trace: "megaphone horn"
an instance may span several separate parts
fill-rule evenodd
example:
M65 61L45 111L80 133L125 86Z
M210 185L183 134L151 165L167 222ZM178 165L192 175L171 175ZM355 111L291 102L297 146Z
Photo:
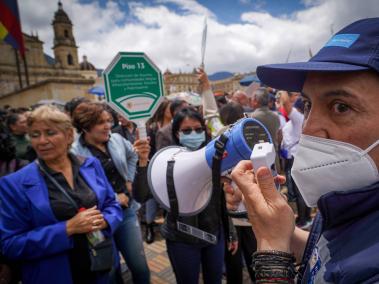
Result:
M173 179L178 207L179 215L184 216L189 216L198 214L206 207L210 200L212 193L212 159L215 153L215 143L219 140L216 138L205 147L196 151L190 151L185 148L177 146L172 146L162 149L156 153L150 162L148 170L148 180L151 191L155 199L165 210L170 211L170 198L168 193L167 180L168 161L173 161ZM240 160L246 160L250 158L254 145L264 142L268 142L272 143L271 136L263 124L256 120L251 118L244 118L235 123L231 128L223 134L228 137L225 147L226 156L224 154L221 164L221 172L227 171L234 167Z

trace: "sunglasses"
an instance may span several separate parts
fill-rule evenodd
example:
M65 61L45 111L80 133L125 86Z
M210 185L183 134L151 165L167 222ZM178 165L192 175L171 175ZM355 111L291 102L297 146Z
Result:
M181 131L184 135L188 135L191 134L192 131L194 131L199 134L203 132L205 130L201 127L197 127L199 128L188 128L180 130L180 133Z

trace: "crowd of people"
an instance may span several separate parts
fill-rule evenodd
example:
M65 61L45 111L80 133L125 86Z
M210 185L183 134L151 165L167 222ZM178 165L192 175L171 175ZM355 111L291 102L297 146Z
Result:
M146 126L148 139L140 139L136 124L115 112L104 103L91 101L85 98L75 98L67 103L63 109L50 105L14 109L8 106L0 110L0 187L1 283L123 283L120 261L122 255L131 274L133 283L150 283L151 279L143 244L152 244L156 238L156 216L163 211L164 222L160 226L160 233L166 242L167 252L177 283L198 283L201 271L203 283L221 283L224 273L228 283L243 283L242 268L246 266L252 283L292 283L297 279L306 283L373 283L379 280L378 258L369 254L368 250L377 248L377 198L378 164L376 124L379 81L379 53L370 47L379 44L378 19L367 19L348 26L340 35L359 33L358 48L329 43L306 65L270 65L257 68L262 85L249 94L240 89L231 94L214 95L206 73L198 68L199 88L203 103L200 109L183 100L163 101ZM181 216L161 209L149 190L147 171L149 161L157 151L174 144L195 152L243 117L251 117L261 122L268 130L277 153L276 170L280 175L274 178L284 186L277 190L271 170L263 168L253 171L251 161L241 161L232 172L233 185L229 178L221 179L222 190L214 192L209 202L201 212L193 216ZM177 220L218 237L213 244L178 230ZM246 204L248 219L231 218L226 209L235 210L242 201ZM355 268L356 261L363 261L365 265ZM141 231L141 222L145 227L145 240ZM294 261L302 264L298 272Z
M106 224L112 236L115 248L123 257L135 283L149 283L150 275L144 251L140 222L145 224L145 241L149 244L154 242L156 234L156 217L160 207L149 191L147 180L147 168L149 159L159 150L172 145L179 145L193 151L202 148L213 138L227 128L221 125L231 125L245 116L254 117L266 125L272 135L275 146L279 145L280 116L286 115L279 110L287 104L285 96L275 97L275 90L262 87L249 96L240 89L230 96L225 93L223 103L217 103L204 70L199 70L199 86L204 100L203 109L192 106L184 100L164 100L147 125L148 140L140 140L136 124L117 114L104 103L91 101L85 98L74 98L61 110L53 106L40 106L33 109L2 109L2 135L1 143L7 156L1 155L1 174L4 178L1 187L13 194L23 192L23 186L11 182L11 180L24 180L27 175L41 176L37 184L42 187L41 193L45 199L45 214L51 215L51 221L43 225L58 227L74 218L84 218L85 212L100 224L100 230ZM224 272L231 283L242 282L242 267L246 262L253 281L254 274L250 267L252 254L256 247L251 227L233 226L239 220L223 219L221 197L215 194L203 212L193 217L180 217L180 221L191 224L219 236L217 245L210 245L178 231L170 213L165 214L165 220L160 229L162 237L166 240L167 252L178 283L196 283L202 270L205 283L220 283ZM53 252L41 248L53 247L54 238L47 233L36 243L26 245L41 247L36 255L21 251L19 240L21 231L25 241L31 241L33 234L41 235L40 223L31 219L35 205L28 203L18 212L11 200L25 200L25 196L3 196L13 214L8 213L2 224L8 233L4 235L5 256L21 264L22 271L26 270L23 259L33 260L42 259L54 266L50 259ZM101 276L90 271L90 259L86 256L86 234L98 226L79 228L73 234L73 243L66 242L66 247L60 248L61 258L67 260L74 283L89 283ZM119 205L111 215L112 219L106 215L107 208L98 202L103 198L81 167L88 163L102 173L97 175L98 183L113 193L115 200L108 201ZM109 282L122 283L122 277L119 265L114 265L108 274ZM46 176L45 171L62 186L78 206L73 206ZM253 240L243 242L245 261L237 245L244 234ZM22 279L40 279L43 283L51 274L42 273L36 278L22 273ZM18 225L15 217L20 218L22 212L26 214ZM75 207L87 209L77 213ZM275 104L268 105L274 98ZM13 230L7 227L11 222ZM64 234L62 230L54 233ZM33 202L37 197L31 197Z

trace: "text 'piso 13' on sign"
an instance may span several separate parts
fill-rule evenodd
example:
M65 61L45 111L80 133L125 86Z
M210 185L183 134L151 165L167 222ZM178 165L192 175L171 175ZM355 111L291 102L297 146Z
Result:
M132 70L139 69L145 69L145 64L142 62L138 62L134 64L128 64L126 63L122 64L122 69Z

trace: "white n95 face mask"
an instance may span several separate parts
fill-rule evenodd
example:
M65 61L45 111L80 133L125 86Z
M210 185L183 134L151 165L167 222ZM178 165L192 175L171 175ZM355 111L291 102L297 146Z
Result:
M291 175L300 191L305 202L309 207L313 207L317 206L317 202L321 196L329 192L342 191L364 187L373 184L379 180L378 168L368 153L379 144L379 139L365 150L348 143L305 135L301 135L291 172Z

